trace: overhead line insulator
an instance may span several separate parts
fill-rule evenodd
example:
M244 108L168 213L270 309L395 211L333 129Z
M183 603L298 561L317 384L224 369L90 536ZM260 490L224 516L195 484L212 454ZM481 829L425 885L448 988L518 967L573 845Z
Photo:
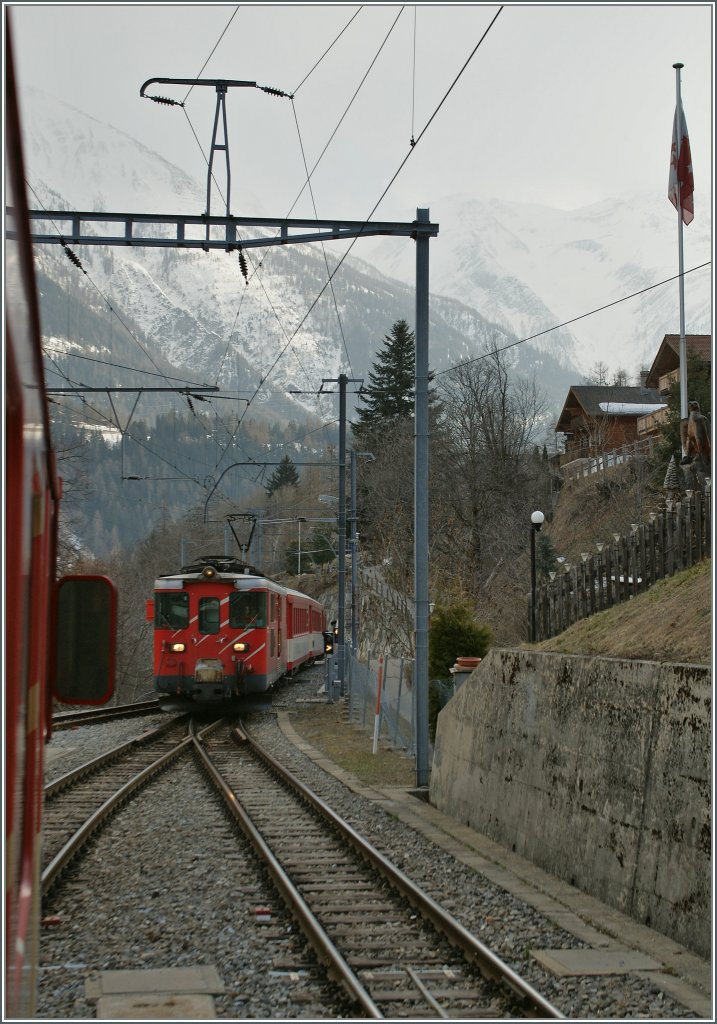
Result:
M158 104L170 105L174 105L184 107L184 103L180 101L176 101L170 98L159 96L146 96L143 98L147 98Z
M70 261L72 263L80 269L86 274L86 272L78 256L63 242L62 247L67 257Z
M241 271L245 280L248 284L248 269L246 259L241 247L239 247L238 254L238 259Z
M279 97L293 99L293 94L285 92L276 88L265 86L258 86L259 89L267 94Z

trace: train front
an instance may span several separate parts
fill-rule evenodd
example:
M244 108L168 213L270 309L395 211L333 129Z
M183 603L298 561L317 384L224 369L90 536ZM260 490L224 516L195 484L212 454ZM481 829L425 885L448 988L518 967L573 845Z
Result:
M271 619L277 596L268 594L265 579L240 571L242 566L218 564L201 564L155 580L153 599L148 602L147 618L154 623L154 669L155 689L160 698L179 698L195 705L220 703L267 691L280 672L276 666L277 622Z

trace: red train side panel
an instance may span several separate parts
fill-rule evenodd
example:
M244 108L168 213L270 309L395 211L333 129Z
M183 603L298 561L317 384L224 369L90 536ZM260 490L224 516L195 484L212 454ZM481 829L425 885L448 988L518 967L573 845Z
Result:
M4 775L5 817L5 881L4 926L5 952L4 1019L34 1017L40 919L40 870L44 745L51 728L52 698L62 699L63 679L49 687L50 671L60 653L68 664L75 664L76 646L52 627L56 613L55 584L57 518L61 488L55 470L42 360L40 324L26 196L9 14L5 8L6 78L5 165L6 235L4 272L5 276L5 649L4 653L5 725ZM92 643L82 645L102 668L89 684L82 680L86 702L98 703L112 694L111 672L105 675L114 647L114 620L106 600L110 582L103 579L96 604L110 630L94 630ZM83 579L77 578L67 591L78 605L88 598Z
M19 128L10 48L7 52L6 166L6 206L10 208L5 253L6 402L5 555L5 639L6 720L5 751L5 945L6 1009L15 1016L33 1007L38 938L39 894L37 883L40 849L43 748L47 717L46 673L50 568L54 565L54 528L59 490L50 453L49 423L46 411L39 324L31 245L28 233Z

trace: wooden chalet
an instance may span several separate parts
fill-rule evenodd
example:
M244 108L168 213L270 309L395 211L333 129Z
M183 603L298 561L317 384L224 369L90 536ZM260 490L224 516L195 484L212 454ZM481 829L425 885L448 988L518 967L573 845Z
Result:
M680 380L679 349L679 334L665 335L652 365L645 375L645 385L657 390L665 402L672 383ZM698 356L711 366L712 356L712 335L685 335L687 354ZM667 413L666 408L641 417L637 424L640 437L654 436L659 432L659 428Z
M571 387L555 428L555 433L563 433L565 440L565 453L560 458L561 467L575 460L590 459L635 443L638 439L638 419L656 412L665 405L664 400L657 389L645 386L620 386L586 385Z

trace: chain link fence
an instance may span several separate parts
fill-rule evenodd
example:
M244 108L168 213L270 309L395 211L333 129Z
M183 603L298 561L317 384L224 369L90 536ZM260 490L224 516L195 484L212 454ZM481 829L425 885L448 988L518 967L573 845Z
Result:
M396 748L402 749L409 753L414 753L414 719L413 660L398 657L369 655L367 664L355 658L351 650L347 647L345 665L349 720L367 729L373 728L376 740L382 736Z

